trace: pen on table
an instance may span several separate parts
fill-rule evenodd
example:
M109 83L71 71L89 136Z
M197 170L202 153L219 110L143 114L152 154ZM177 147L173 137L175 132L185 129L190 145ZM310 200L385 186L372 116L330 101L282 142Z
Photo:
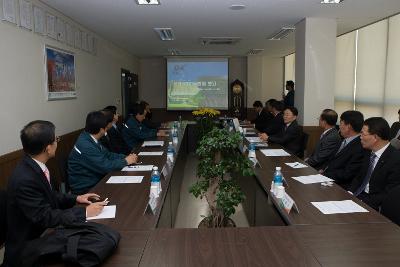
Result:
M296 167L300 165L297 161L293 166L294 167Z

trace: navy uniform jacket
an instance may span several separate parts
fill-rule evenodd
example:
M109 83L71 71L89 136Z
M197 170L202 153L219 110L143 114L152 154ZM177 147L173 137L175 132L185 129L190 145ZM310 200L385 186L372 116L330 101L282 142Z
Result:
M64 194L53 191L40 167L31 157L26 155L18 164L12 174L8 182L7 203L7 217L8 225L6 242L5 259L5 266L20 266L19 261L24 247L29 240L39 238L42 233L48 228L53 228L60 225L67 225L76 222L84 222L86 218L86 212L84 207L73 206L76 204L76 195Z
M294 105L294 92L295 94L294 90L290 90L284 98L284 103L285 107L293 107Z
M88 192L90 188L97 184L107 173L121 169L128 164L127 163L123 154L117 154L109 151L100 144L95 142L90 135L90 134L84 131L78 138L69 156L68 165L68 178L72 193L80 194Z
M147 139L155 138L157 135L157 130L146 127L143 123L141 123L133 117L132 117L127 120L127 121L122 130L122 135L126 143L130 149L132 149L138 144L142 142Z

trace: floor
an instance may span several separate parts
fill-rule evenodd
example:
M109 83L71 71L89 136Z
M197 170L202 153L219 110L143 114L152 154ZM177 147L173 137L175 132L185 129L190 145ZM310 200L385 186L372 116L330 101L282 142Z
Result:
M180 203L178 207L177 215L175 223L175 228L197 228L199 223L204 218L201 216L206 216L209 211L207 203L205 199L197 199L189 193L189 189L190 185L194 183L197 179L196 174L196 170L198 162L197 157L193 154L189 154L187 159L185 168L184 173L184 178L181 190ZM241 205L239 205L236 210L236 213L231 217L235 222L237 227L249 227L247 219L244 213Z

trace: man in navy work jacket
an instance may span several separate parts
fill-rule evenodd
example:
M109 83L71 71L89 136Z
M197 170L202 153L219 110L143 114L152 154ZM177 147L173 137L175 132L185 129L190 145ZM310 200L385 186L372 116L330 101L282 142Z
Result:
M165 132L161 130L153 129L146 126L143 122L146 116L146 111L143 105L137 104L132 108L132 116L126 122L122 128L122 134L125 141L130 149L133 149L137 145L145 140L154 138L158 136L166 136Z
M92 193L78 196L69 194L64 194L54 191L51 185L51 174L46 166L46 162L55 156L58 138L55 135L55 127L51 122L45 121L32 121L21 130L20 136L25 154L14 170L8 182L7 201L7 231L4 266L21 266L21 256L28 241L41 237L39 236L48 228L54 228L61 225L67 225L76 222L84 222L86 218L98 215L103 209L105 202L91 203L90 198L99 199L98 195ZM75 204L90 204L87 206L75 206Z
M105 135L107 124L106 116L101 111L97 111L87 114L85 130L79 136L69 156L68 165L68 177L70 186L72 192L78 194L88 192L88 190L94 186L108 173L112 171L120 170L127 165L137 162L137 155L133 154L126 155L114 153L109 151L99 143L99 139Z

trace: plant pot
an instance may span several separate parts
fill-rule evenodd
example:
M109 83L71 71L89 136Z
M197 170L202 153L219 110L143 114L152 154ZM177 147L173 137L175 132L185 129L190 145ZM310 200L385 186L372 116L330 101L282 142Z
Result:
M212 222L212 218L213 217L210 216L206 217L199 223L198 228L213 228ZM223 222L223 226L221 227L236 227L236 225L234 221L231 218L227 217L229 218L224 218Z

